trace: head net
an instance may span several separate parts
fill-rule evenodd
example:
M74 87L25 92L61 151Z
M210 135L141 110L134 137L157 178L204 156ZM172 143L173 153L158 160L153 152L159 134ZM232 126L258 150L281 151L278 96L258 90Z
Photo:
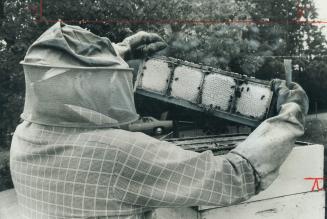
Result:
M21 117L25 120L39 124L69 127L118 127L133 122L139 118L135 110L132 83L132 71L125 62L115 51L109 39L97 36L88 31L76 26L65 25L58 22L44 33L29 49L23 62L26 84L26 94L24 111Z

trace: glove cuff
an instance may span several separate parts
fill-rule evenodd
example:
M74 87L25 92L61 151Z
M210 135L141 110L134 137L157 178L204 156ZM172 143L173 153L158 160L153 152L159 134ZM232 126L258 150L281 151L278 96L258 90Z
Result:
M243 156L253 167L259 176L260 180L259 190L264 190L273 182L278 175L278 171L280 166L285 160L293 148L296 138L304 134L303 120L304 116L298 104L294 103L288 103L283 105L280 114L265 121L243 142L230 152Z

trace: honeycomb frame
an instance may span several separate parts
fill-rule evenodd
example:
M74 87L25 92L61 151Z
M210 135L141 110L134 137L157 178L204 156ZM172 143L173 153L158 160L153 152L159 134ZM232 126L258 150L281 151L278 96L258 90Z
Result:
M250 126L255 127L263 120L272 115L272 105L275 97L271 89L271 84L267 81L261 80L232 72L226 71L208 66L193 63L169 57L156 57L144 60L143 66L146 66L148 62L155 60L165 63L170 67L170 77L166 80L167 86L163 92L160 92L145 88L142 85L144 74L144 68L140 67L136 83L136 93L170 103L194 110L205 112L217 117L225 119ZM181 74L177 70L182 68L190 70L184 73L197 77L192 81L183 78L184 81L180 82ZM257 90L258 94L254 93L251 97L248 86L250 90ZM178 87L178 93L176 90L176 84L180 84ZM186 89L182 90L183 86Z

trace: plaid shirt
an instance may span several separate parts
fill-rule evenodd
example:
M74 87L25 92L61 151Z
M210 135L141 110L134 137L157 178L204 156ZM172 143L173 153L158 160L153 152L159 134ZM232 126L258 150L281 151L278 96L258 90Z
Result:
M118 218L129 219L145 218L153 208L206 205L227 205L245 200L255 194L256 180L254 170L247 160L235 153L215 157L210 151L199 153L184 150L170 143L157 140L141 133L134 133L117 129L89 129L54 127L39 125L23 121L17 128L13 139L11 151L11 171L23 218Z

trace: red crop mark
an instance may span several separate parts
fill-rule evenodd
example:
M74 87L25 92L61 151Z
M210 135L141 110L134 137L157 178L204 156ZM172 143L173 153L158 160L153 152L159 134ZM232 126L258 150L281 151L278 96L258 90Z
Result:
M241 24L248 25L252 24L261 25L274 25L278 24L283 25L293 25L291 24L297 25L320 24L327 24L327 20L300 21L300 19L304 14L306 7L302 7L299 2L297 5L297 18L299 19L288 21L290 20L271 20L267 19L249 20L206 20L204 19L200 20L178 19L168 19L162 20L164 19L152 20L137 20L133 19L133 20L120 19L98 20L90 20L86 19L72 20L63 20L61 21L67 23L84 24L88 23L93 24L157 24L161 25L168 24L178 24L182 25L186 24L193 25L203 25L226 24ZM35 21L40 22L55 23L59 20L48 20L44 17L44 10L43 8L44 4L44 0L40 0L39 7L39 14L40 18Z
M306 177L308 178L304 178L304 180L311 180L315 181L313 183L312 189L311 187L311 192L318 191L325 191L326 189L322 187L319 186L319 180L323 181L327 180L327 178L315 177Z
M298 0L296 7L297 11L296 14L296 18L299 20L303 18L304 18L304 16L307 10L312 10L313 8L314 10L313 5L309 4L302 4L300 0Z

